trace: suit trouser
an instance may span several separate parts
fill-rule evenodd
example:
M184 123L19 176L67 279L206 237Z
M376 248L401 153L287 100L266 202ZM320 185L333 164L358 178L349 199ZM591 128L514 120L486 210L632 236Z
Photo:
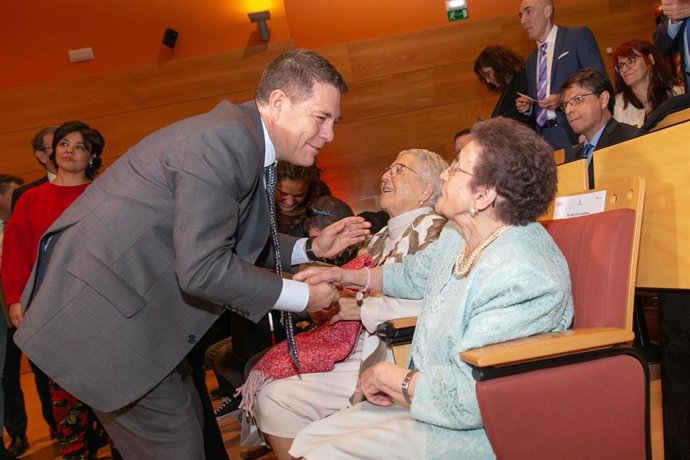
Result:
M130 405L113 412L94 411L105 427L118 450L125 460L133 459L140 460L166 460L173 459L204 460L203 417L199 395L194 385L190 366L184 361L148 393Z
M27 417L22 389L20 383L20 366L22 353L12 339L16 328L9 328L6 341L6 358L4 368L2 385L4 390L4 400L6 413L5 428L10 436L26 435L27 427ZM41 404L42 416L49 428L54 430L55 423L52 411L52 406L47 376L30 361L37 391Z

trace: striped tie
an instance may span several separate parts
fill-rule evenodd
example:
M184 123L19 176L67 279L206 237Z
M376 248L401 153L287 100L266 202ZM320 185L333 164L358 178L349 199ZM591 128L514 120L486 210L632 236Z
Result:
M546 54L548 46L548 43L544 43L539 46L539 61L537 86L537 100L544 100L547 96L547 61ZM540 107L537 110L537 123L540 127L544 126L547 120L547 110Z
M264 168L266 187L266 191L269 207L270 233L276 267L277 274L282 277L282 267L275 207L275 190L277 181L276 166L274 163ZM293 363L299 371L300 365L295 342L292 320L290 313L286 311L282 311L281 321L285 327L288 346L288 353Z

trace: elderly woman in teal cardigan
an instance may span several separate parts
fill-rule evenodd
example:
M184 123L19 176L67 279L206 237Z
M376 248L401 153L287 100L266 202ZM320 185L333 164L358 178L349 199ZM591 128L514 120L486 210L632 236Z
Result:
M409 370L387 362L378 363L361 374L360 386L367 400L308 426L299 433L290 451L291 456L312 459L367 458L493 458L493 453L483 427L470 366L460 360L459 354L465 350L544 332L565 330L572 322L573 306L567 263L554 242L536 219L545 212L556 191L556 171L550 147L530 129L512 120L497 118L476 124L471 133L472 139L442 176L442 193L434 209L449 219L438 240L424 251L408 257L401 263L373 269L353 270L311 268L297 276L314 283L327 281L357 290L381 291L390 296L424 299L412 346Z

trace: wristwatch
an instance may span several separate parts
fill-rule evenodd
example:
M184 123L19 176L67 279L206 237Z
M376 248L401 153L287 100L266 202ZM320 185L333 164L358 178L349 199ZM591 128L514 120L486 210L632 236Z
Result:
M312 245L314 238L315 237L309 237L306 242L305 245L305 251L308 259L312 261L316 261L321 260L314 254L313 250Z

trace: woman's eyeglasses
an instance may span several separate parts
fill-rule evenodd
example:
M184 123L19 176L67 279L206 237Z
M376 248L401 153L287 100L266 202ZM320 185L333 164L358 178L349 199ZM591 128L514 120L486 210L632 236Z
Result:
M461 172L473 177L474 175L471 173L461 168L459 164L459 161L457 159L452 162L448 168L449 173L453 174L453 173L457 172Z
M402 173L406 169L418 175L418 173L414 170L408 166L401 163L395 163L383 169L381 176L385 175L388 172L392 176L396 176Z
M626 61L620 62L614 65L614 70L619 73L621 73L625 67L626 68L630 69L636 64L637 58L636 56L631 56L633 57L629 57Z

